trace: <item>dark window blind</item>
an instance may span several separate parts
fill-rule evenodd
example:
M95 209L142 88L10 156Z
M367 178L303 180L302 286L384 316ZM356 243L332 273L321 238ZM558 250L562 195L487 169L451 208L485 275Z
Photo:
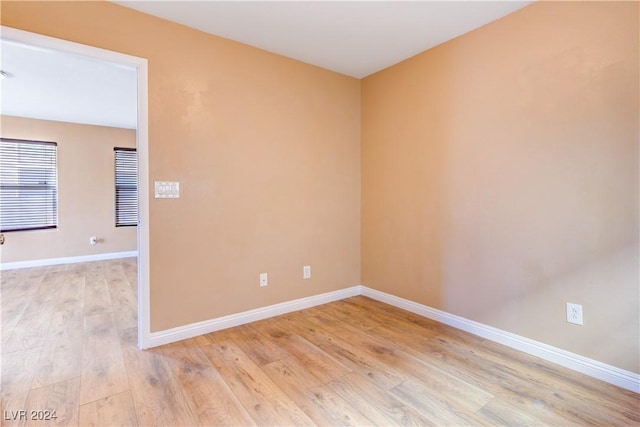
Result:
M115 212L116 226L135 226L138 222L138 201L137 178L137 153L135 149L129 148L119 148L114 148L115 158Z
M5 232L53 228L57 228L57 144L53 142L31 141L0 138L0 231Z

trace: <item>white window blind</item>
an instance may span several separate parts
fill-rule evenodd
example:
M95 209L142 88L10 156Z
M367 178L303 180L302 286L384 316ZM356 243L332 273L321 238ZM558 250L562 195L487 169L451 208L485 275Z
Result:
M0 143L0 231L5 232L53 228L57 228L57 144L53 142L31 141L1 138Z
M116 226L135 226L138 222L138 202L137 179L137 154L136 149L130 148L122 148L114 147L115 159L115 212Z

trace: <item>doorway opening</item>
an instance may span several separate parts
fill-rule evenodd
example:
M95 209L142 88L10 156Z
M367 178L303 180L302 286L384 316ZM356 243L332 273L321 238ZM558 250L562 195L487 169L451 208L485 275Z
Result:
M3 26L0 33L2 40L26 45L36 49L54 51L73 54L134 69L136 74L136 84L137 114L135 127L136 131L136 146L138 157L138 176L137 180L138 198L137 257L137 337L138 348L149 348L150 321L149 246L149 213L148 140L148 93L147 89L148 75L148 67L146 59L98 48Z

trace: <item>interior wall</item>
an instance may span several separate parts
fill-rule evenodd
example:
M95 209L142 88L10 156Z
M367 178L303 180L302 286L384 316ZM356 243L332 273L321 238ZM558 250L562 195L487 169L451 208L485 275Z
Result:
M638 373L640 368L638 241L639 36L638 2L539 2L362 80L362 284ZM583 305L584 327L566 323L565 302Z
M1 262L5 263L130 251L135 251L137 247L137 227L115 227L114 147L136 147L136 131L132 130L7 116L0 116L0 136L8 138L57 142L58 184L58 229L4 232L6 240L2 248ZM98 236L98 245L89 245L89 236Z
M149 157L150 181L180 181L180 199L150 199L150 230L151 332L360 284L360 81L105 2L1 2L2 25L112 50L148 59L149 99ZM302 280L302 266L312 265L312 279ZM269 276L269 286L260 288L258 276L265 271Z

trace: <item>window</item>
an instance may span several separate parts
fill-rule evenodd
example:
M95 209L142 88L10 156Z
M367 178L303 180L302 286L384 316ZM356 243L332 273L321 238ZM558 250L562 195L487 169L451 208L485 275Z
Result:
M0 231L4 232L56 228L57 224L57 146L55 142L32 141L0 138Z
M115 226L136 226L138 222L138 204L137 181L137 154L136 149L130 148L114 148L115 158Z

